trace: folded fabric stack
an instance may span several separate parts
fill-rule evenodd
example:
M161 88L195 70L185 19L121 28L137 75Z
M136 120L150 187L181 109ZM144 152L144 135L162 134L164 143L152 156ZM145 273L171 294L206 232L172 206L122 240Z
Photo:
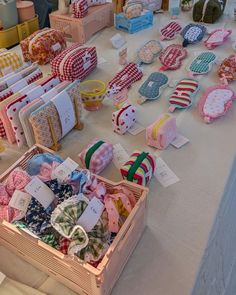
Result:
M101 260L110 245L136 203L135 195L126 188L120 185L115 187L107 188L103 182L99 182L96 176L91 174L88 170L75 170L64 179L58 178L56 172L59 165L63 163L62 159L54 154L42 153L34 156L27 163L26 171L19 167L14 169L9 175L5 182L0 184L0 220L5 220L14 224L23 230L26 229L30 231L43 241L65 254L74 255L96 267ZM41 198L36 195L32 196L29 189L35 180L40 181L53 196L52 202L47 205ZM96 219L91 218L91 207L96 207Z

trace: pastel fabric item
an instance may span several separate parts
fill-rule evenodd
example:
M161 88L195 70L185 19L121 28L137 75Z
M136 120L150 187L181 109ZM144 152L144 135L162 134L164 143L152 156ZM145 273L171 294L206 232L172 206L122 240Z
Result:
M121 167L120 171L123 178L124 179L129 181L134 182L140 185L146 186L149 182L150 181L155 170L155 159L150 153L146 152L134 151L130 157L130 159Z
M20 42L20 44L24 60L24 61L28 61L37 62L41 65L49 63L56 55L66 48L66 42L64 37L64 33L60 31L53 29L45 28L35 32L25 39Z
M19 118L21 123L28 147L34 146L35 142L34 133L30 123L29 120L30 114L36 110L52 98L57 94L64 90L71 83L68 81L64 81L57 85L47 92L38 98L29 103L25 106L19 111Z
M6 189L5 185L0 183L0 204L3 205L8 205L9 202L11 198Z
M11 123L12 128L14 131L15 136L18 147L23 147L21 146L26 145L26 140L22 126L19 117L19 111L31 101L37 98L45 93L55 86L60 82L58 78L53 76L49 76L48 79L39 85L34 89L28 92L27 95L21 97L13 101L9 104L6 106L6 110L8 118Z
M65 50L51 61L51 70L53 74L58 76L62 82L63 81L67 80L70 81L78 80L83 80L96 68L97 64L97 56L96 47L81 47L81 44L75 43Z
M157 72L155 72L151 74L147 79L141 86L138 91L143 100L154 100L159 98L163 91L167 86L169 81L167 76L165 74Z
M172 112L176 109L181 109L190 107L192 105L194 97L195 97L197 92L199 88L199 83L197 80L189 79L184 79L180 81L179 82L174 91L170 97L169 98L169 105L170 103L169 111Z
M147 127L146 132L146 138L147 144L161 150L166 149L171 142L176 138L177 134L177 132L176 119L168 114L163 114L153 123L149 126Z
M176 70L180 68L182 64L182 60L187 56L187 51L181 45L173 44L165 48L161 53L159 57L160 62L162 63L162 67L160 69L161 71L170 70Z
M88 5L89 7L105 4L106 2L106 0L88 0Z
M16 216L18 216L19 212L18 210L10 207L11 206L5 205L0 205L0 221L3 221L4 220L10 223L15 220Z
M25 186L31 181L31 178L29 174L28 176L28 173L20 168L15 168L9 175L7 179L5 184L5 188L7 192L10 196L12 196L15 190L24 191Z
M78 18L84 18L88 13L88 7L89 9L88 1L86 0L73 0L71 5L72 7L73 17Z
M182 28L180 24L174 21L172 21L169 23L160 30L160 35L161 33L160 39L163 40L171 40L175 38L177 34L179 34L181 32Z
M55 106L52 102L48 102L39 108L31 114L29 120L31 125L34 132L35 139L36 143L41 144L47 147L51 147L54 143L48 119L50 116L56 139L58 142L62 138L62 134L61 123L59 115ZM78 114L80 114L82 108L81 103L81 99L79 89L79 82L75 81L59 94L67 93L70 97L72 102L77 108Z
M232 31L233 30L225 29L217 29L210 33L209 37L204 42L205 46L209 49L214 49L216 47L225 43L230 35L231 35Z
M26 62L28 63L23 63L22 66L15 70L9 73L8 73L1 77L0 75L0 82L4 81L9 78L13 75L14 75L29 67L31 64L31 62Z
M200 99L198 103L198 110L201 116L204 120L206 123L210 123L219 117L220 117L226 114L229 109L231 108L233 100L235 100L236 98L234 91L228 86L226 85L218 85L207 88L206 91Z
M222 62L219 68L218 73L219 76L222 81L226 84L235 80L236 80L236 54L232 54L234 55L231 55Z
M117 133L121 135L125 133L135 124L136 120L136 109L134 106L130 105L124 105L120 110L113 112L112 116L112 120L113 130Z
M83 228L79 223L78 220L85 210L88 205L89 201L82 193L77 196L73 196L58 206L53 212L51 218L51 223L54 228L65 238L70 239L70 243L68 249L68 254L72 255L75 254L81 259L87 262L100 260L108 249L109 245L108 243L110 235L108 229L108 221L107 212L104 210L101 216L97 223L94 227L90 232L86 232Z
M138 57L141 62L147 64L153 63L158 54L161 52L162 48L162 46L159 41L154 40L150 40L141 47L138 52Z
M203 38L206 32L206 27L202 25L194 24L188 24L181 32L181 34L184 40L183 41L183 47L187 47L189 44L193 44L201 41Z
M83 166L83 168L89 169L92 173L99 174L106 168L112 160L113 158L113 145L97 139L95 139L87 145L80 153L78 156Z
M131 2L133 3L129 3L124 6L123 9L125 17L129 19L135 18L140 16L143 10L143 6L142 2Z
M207 51L199 54L193 61L189 67L188 70L191 76L192 75L199 75L206 74L211 70L213 65L216 61L217 57L215 53Z
M10 68L10 72L12 72L15 70L16 70L22 66L22 61L19 55L14 52L6 50L0 53L0 77L4 76L5 74L5 70Z
M128 63L122 70L118 72L112 80L108 83L107 93L108 97L118 93L124 89L129 89L132 85L135 82L141 79L143 75L142 71L139 65L134 63Z

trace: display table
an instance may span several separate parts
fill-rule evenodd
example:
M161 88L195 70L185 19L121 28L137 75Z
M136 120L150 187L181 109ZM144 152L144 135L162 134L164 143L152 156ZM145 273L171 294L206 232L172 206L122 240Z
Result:
M224 189L235 154L236 140L235 132L236 112L236 102L231 110L223 117L209 125L203 122L194 106L187 111L175 111L179 132L188 138L191 142L179 149L170 146L166 151L154 153L161 157L181 180L177 183L165 189L154 177L150 184L149 205L146 231L126 266L112 294L117 295L187 295L191 293L210 234L222 198ZM128 133L122 136L115 134L112 129L111 116L113 109L112 102L106 98L102 109L96 112L83 111L83 120L86 127L81 131L72 130L61 142L62 148L59 153L63 158L68 156L77 161L77 155L83 146L96 137L115 143L119 143L130 153L135 149L155 152L155 150L146 145L144 132L134 136ZM62 289L59 284L36 270L30 272L30 266L11 255L6 261L2 260L3 251L0 247L0 270L5 268L8 276L15 276L20 273L23 281L27 278L29 285L33 285L37 277L43 277L41 282L37 284L37 288L48 294L59 295L75 294L68 289ZM90 40L88 44L96 45L99 58L103 57L107 62L99 64L97 69L89 78L100 79L107 83L120 68L118 64L118 51L112 48L110 38L118 32L112 27L99 33ZM120 32L128 42L128 52L129 60L134 60L136 56L136 50L146 41L153 39L159 39L159 29L168 22L169 15L156 15L153 28L131 35ZM168 111L168 103L166 99L173 89L167 87L159 100L138 105L138 122L145 127L151 123L162 113ZM225 279L224 272L229 266L228 262L224 264L224 259L230 258L235 250L234 246L222 260L222 267L225 268L220 275L213 280L213 273L205 277L206 281L202 284L203 277L199 277L196 284L194 295L224 294L213 289L207 294L208 286L221 283ZM202 43L187 47L189 55L179 70L166 72L172 80L178 80L187 76L186 65L194 58L194 54L206 49ZM0 173L13 163L27 148L19 150L16 146L7 146L7 151L3 154L0 163ZM216 48L214 52L218 55L220 60L232 54L231 40L236 40L235 23L229 21L225 27L234 29L231 39L222 46ZM205 87L219 83L215 64L211 73L199 78L201 87L195 103L199 98ZM112 163L102 175L115 181L122 179L118 171ZM161 68L158 60L155 64L143 66L144 74L143 81L153 72ZM137 104L139 82L134 85L129 92L129 98L132 103ZM180 21L183 25L191 22L191 16L187 13L180 16ZM164 48L170 44L183 42L180 36L174 41L162 41ZM228 21L226 17L219 24L208 26L212 30L219 27ZM42 68L46 74L49 70L49 65ZM12 49L19 52L19 47ZM202 289L197 289L201 284ZM219 252L216 252L216 260Z

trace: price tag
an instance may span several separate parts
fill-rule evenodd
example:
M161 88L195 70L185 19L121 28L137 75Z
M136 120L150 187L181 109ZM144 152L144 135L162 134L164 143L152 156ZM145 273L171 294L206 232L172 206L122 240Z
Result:
M117 34L113 36L110 40L114 48L115 47L117 49L121 48L125 43L126 45L126 40L119 34Z
M53 201L54 201L55 197L55 196L51 189L45 184L37 177L34 177L28 184L25 188L25 191L38 200L42 205L46 210Z
M117 169L121 169L119 168L128 161L129 157L128 153L126 151L121 145L120 143L113 145L113 162L117 168Z
M85 210L79 218L77 222L77 224L82 226L85 230L87 232L91 231L97 223L102 214L102 213L104 209L104 205L98 198L94 197L93 198L89 203Z
M51 46L53 51L56 51L61 50L61 46L59 42L57 42L57 43Z
M171 142L171 146L172 145L178 149L184 145L189 142L189 139L188 139L182 135L178 133L177 136L174 141Z
M29 204L31 200L31 195L27 193L19 191L20 190L15 190L9 203L9 206L13 208L17 209L21 211L26 212Z
M167 165L163 160L163 159L159 157L157 158L156 159L156 167L154 173L154 175L161 184L162 186L167 187L179 181L180 180L175 174Z
M68 157L66 160L57 167L56 168L52 173L53 179L54 177L56 178L61 182L62 182L78 167L78 163L77 163L70 158Z
M0 285L1 285L6 277L6 275L1 272L0 273Z
M140 124L136 122L128 131L130 134L135 135L139 134L140 133L144 130L146 129Z

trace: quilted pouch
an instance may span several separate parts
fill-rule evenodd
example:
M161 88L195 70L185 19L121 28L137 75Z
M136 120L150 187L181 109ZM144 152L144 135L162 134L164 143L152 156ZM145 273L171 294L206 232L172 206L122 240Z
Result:
M231 35L232 31L233 30L225 29L216 29L218 30L214 30L204 42L205 46L209 49L213 49L218 46L221 45L226 42L229 36Z
M141 2L134 2L130 3L123 7L124 15L126 18L130 19L140 16L143 10L143 6Z
M231 108L232 104L232 102L236 97L234 92L229 86L225 85L218 85L211 87L207 88L206 92L204 94L200 99L198 105L198 110L200 114L206 123L210 123L211 122L217 118L222 116Z
M146 43L139 49L138 54L138 58L142 63L149 64L153 62L157 56L161 51L162 50L162 46L159 42L155 40L151 40Z
M160 97L161 94L164 88L166 88L168 84L168 78L165 74L157 72L153 72L148 78L141 86L138 91L141 97L139 100L139 103L141 103L147 100L154 100Z
M190 65L188 69L189 72L191 76L195 75L199 75L206 74L211 70L213 65L216 61L217 57L215 53L207 51L199 54L193 61Z
M206 32L206 27L202 25L194 24L189 24L182 30L181 34L184 40L183 41L183 47L187 47L189 44L193 44L201 41L203 38Z
M135 82L141 79L143 75L142 71L139 66L138 64L133 63L129 63L120 71L116 74L112 80L108 83L107 93L108 97L118 93L124 89L129 89L132 85Z
M72 6L73 17L78 18L84 18L88 13L88 7L89 9L88 1L86 0L74 0L76 1L72 1L71 7Z
M0 78L8 73L12 72L15 70L16 70L22 66L22 61L19 55L14 52L6 50L1 52L0 53Z
M182 29L181 25L174 21L173 21L169 23L160 30L160 35L161 33L160 39L163 40L170 40L174 39L176 35L180 33Z
M51 69L53 74L58 76L62 82L65 80L73 81L78 79L81 80L85 79L97 66L97 56L96 47L81 47L81 44L75 43L60 54L52 60L51 65Z
M169 100L170 106L168 111L173 112L176 108L179 109L187 108L191 106L194 98L199 88L199 83L197 80L189 79L184 79L179 82L171 96L170 95Z
M130 105L123 106L120 110L113 112L112 116L112 120L113 130L117 133L121 135L125 133L127 131L135 124L136 118L136 109L134 106Z
M89 169L92 173L99 174L103 171L106 166L112 161L113 157L113 145L109 143L107 143L101 140L94 139L94 140L87 145L81 152L79 155L79 158L82 164L83 168Z
M161 53L159 57L160 62L162 63L162 67L159 69L163 71L168 70L176 70L181 67L182 61L187 55L187 51L181 45L173 44L165 48Z
M120 171L123 178L124 179L144 186L148 184L151 179L155 169L155 158L149 153L137 151L134 151L128 161L121 167Z
M235 80L236 80L236 54L233 54L224 60L220 66L218 72L218 74L221 80L226 84Z
M79 90L79 82L75 80L68 88L56 95L53 99L36 110L35 112L31 113L29 120L32 126L34 133L36 143L49 147L55 148L56 143L68 133L72 129L79 123L78 120L80 116L80 112L82 108L80 95Z
M161 150L167 148L170 143L177 137L177 132L176 119L168 114L162 114L156 121L146 128L146 138L147 144Z

